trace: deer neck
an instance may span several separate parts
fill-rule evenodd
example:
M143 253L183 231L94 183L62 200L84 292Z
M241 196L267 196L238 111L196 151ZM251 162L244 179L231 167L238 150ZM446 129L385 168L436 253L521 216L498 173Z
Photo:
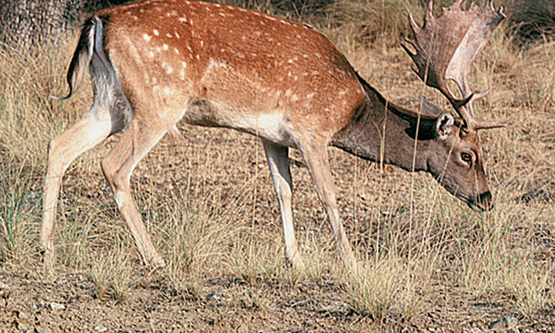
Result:
M427 159L429 152L433 150L433 146L436 142L431 135L431 121L426 119L416 122L415 119L408 119L404 109L390 103L377 91L366 83L362 82L367 95L367 102L355 115L351 123L334 135L331 145L339 148L359 157L376 162L381 162L398 166L408 171L427 171ZM419 125L417 132L415 124ZM418 140L415 139L418 134Z

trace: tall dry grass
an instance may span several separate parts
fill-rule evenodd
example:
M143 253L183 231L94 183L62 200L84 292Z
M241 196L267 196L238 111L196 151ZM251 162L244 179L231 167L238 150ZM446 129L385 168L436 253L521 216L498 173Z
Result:
M169 266L158 273L168 293L199 298L206 280L218 277L236 277L255 290L250 294L237 296L237 301L253 307L265 307L267 295L257 287L259 281L271 281L280 285L296 285L299 281L333 279L344 283L344 299L353 311L381 320L396 312L408 321L436 306L433 301L442 293L461 289L478 297L501 294L510 297L523 315L532 315L553 302L554 204L546 198L554 194L555 96L555 45L549 42L549 29L535 44L515 42L515 20L508 20L494 36L471 73L471 85L481 91L494 84L496 88L480 106L484 117L498 118L516 114L508 129L484 133L483 140L491 187L496 197L496 210L483 214L473 213L425 175L411 174L358 160L336 150L330 150L340 194L341 213L363 269L355 275L341 269L332 237L306 168L294 168L296 229L307 266L303 272L290 268L284 260L279 214L261 147L257 139L234 132L182 127L187 142L171 148L165 140L139 166L132 179L136 199L146 225ZM0 49L0 248L0 259L4 267L39 266L41 261L34 251L38 236L47 141L75 122L91 103L90 89L85 85L73 99L55 103L47 97L65 91L64 75L72 45L60 48L46 45L37 58ZM67 172L61 196L57 230L58 264L70 271L84 272L95 285L97 296L123 300L137 282L136 272L141 266L131 238L116 209L99 167L99 160L113 144L115 138L77 159ZM407 33L405 7L419 17L423 11L422 1L360 1L341 0L310 10L306 8L285 16L307 18L327 32L366 78L389 98L414 106L419 92L440 99L438 94L425 89L408 70L410 62L395 45ZM249 6L282 15L279 8L264 2L249 2ZM510 12L519 2L506 0L507 12L514 18L521 12ZM544 193L527 200L518 199L527 193ZM294 159L301 160L299 153L293 152Z

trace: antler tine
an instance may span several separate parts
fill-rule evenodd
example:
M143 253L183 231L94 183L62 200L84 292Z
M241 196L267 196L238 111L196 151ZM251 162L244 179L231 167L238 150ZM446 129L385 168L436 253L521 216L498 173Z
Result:
M415 21L413 16L412 13L409 12L408 14L409 18L409 22L413 33L415 35L419 34L418 33L421 29Z
M513 118L514 114L509 116L501 120L476 120L474 125L474 129L476 130L487 129L499 128L506 127L509 120Z
M475 115L474 112L472 105L472 102L474 102L484 98L488 95L491 90L492 90L493 86L492 86L485 91L480 93L472 92L470 94L466 99L462 101L460 106L466 108L469 114L473 119ZM466 87L460 88L463 95L470 90L469 88L465 86ZM465 84L465 82L462 83Z
M423 28L426 28L427 23L434 20L433 13L433 0L430 0L428 3L425 15L423 24Z
M464 121L465 126L468 130L488 127L494 123L475 119L472 105L472 101L482 98L490 91L476 94L468 87L467 78L475 57L488 40L494 30L505 16L502 12L502 8L496 11L493 7L493 1L489 0L485 6L481 7L477 6L473 3L467 11L463 11L461 7L463 0L456 0L451 6L444 8L440 16L435 19L432 13L433 7L433 0L428 3L423 26L419 27L409 12L409 21L414 34L414 40L405 40L415 48L415 53L411 52L406 45L402 46L412 58L416 66L415 72L428 86L438 89L449 101ZM455 96L448 87L446 82L451 79L456 83L462 95L460 99Z
M462 2L465 0L457 0L452 6L452 7L461 8Z

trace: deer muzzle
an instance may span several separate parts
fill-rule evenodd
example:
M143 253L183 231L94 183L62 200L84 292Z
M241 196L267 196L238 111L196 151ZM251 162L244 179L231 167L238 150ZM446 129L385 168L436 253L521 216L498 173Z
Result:
M492 196L490 191L487 191L483 193L479 195L478 195L474 201L467 201L468 206L474 210L480 212L492 210L494 206L492 200Z

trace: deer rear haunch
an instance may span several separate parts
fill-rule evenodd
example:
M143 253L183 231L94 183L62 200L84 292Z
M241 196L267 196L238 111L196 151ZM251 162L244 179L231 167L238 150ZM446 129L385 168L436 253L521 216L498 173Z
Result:
M98 12L85 21L67 76L70 91L63 99L70 97L88 69L94 92L94 104L77 124L51 140L48 152L48 171L45 179L44 208L40 243L45 253L45 263L49 265L54 261L54 237L56 210L62 177L69 164L79 155L114 134L123 131L120 140L102 161L102 170L112 189L117 206L131 231L144 262L155 267L164 266L164 260L156 251L137 210L130 191L130 176L137 164L167 132L176 133L175 124L181 120L193 125L231 128L259 136L263 143L280 208L283 225L286 256L294 266L303 266L294 232L292 209L292 179L289 167L289 147L301 152L327 214L342 259L347 266L356 267L356 261L339 216L335 187L330 170L327 148L331 145L368 160L389 163L410 171L427 171L451 193L478 211L492 209L492 200L482 162L477 130L504 126L507 121L495 122L475 119L471 103L485 94L474 94L466 83L466 76L474 58L504 16L489 3L485 7L472 6L464 13L459 0L435 19L428 8L425 26L421 28L410 18L415 40L408 40L415 52L404 46L415 62L417 74L429 85L441 91L449 100L458 117L425 100L418 112L410 111L387 100L356 73L344 56L325 36L309 26L284 20L242 8L194 1L157 0L138 2ZM452 78L460 87L462 99L456 99L445 83Z

